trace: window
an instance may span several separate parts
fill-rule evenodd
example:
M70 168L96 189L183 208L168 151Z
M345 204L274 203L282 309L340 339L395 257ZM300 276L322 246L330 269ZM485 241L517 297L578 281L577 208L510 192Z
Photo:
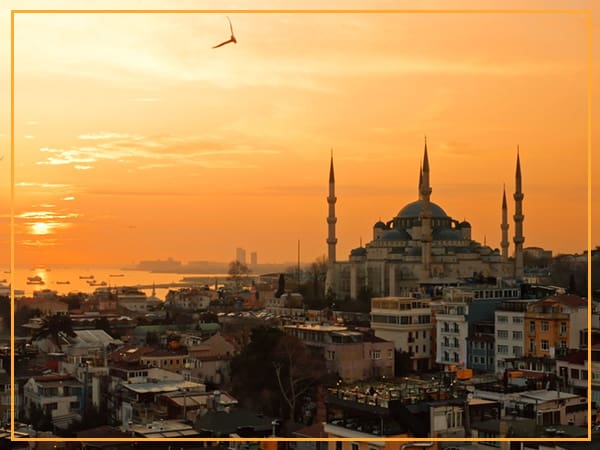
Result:
M446 336L444 336L443 343L443 345L447 347L448 345L449 347L449 338Z
M519 357L522 356L523 352L523 348L520 346L513 346L512 349L513 354L515 357Z
M326 354L326 359L329 360L334 360L335 358L335 351L329 350L328 350Z
M459 331L459 327L457 323L454 323L453 326L453 332L458 333Z
M459 357L458 353L454 352L453 355L453 361L455 362L459 362Z
M548 331L549 329L549 323L546 321L542 321L541 324L541 331Z
M419 353L419 347L417 344L415 347L415 353Z
M508 330L497 330L497 337L500 339L507 339L508 337Z
M498 315L497 318L497 322L500 323L507 323L508 321L508 316L500 315Z
M459 342L458 338L454 338L453 341L453 346L456 348L460 347L459 346Z
M549 344L548 340L542 340L541 343L541 349L544 351L548 351L549 349Z
M506 345L498 345L497 348L497 353L502 354L508 354L508 346Z
M562 336L566 335L567 331L567 323L565 322L561 322L560 327L560 335Z
M530 342L529 348L530 352L535 352L536 348L535 340L531 339Z
M376 350L372 351L372 359L376 360L377 359L381 359L381 351L379 350Z
M359 450L360 448L360 444L355 442L352 442L351 445L351 450Z
M529 332L531 333L535 333L535 321L530 321L529 328Z
M411 317L409 316L400 316L400 324L411 324Z
M343 443L340 441L336 441L335 446L335 450L342 450Z
M427 353L426 347L427 346L423 345L423 353Z
M449 353L446 351L444 351L443 354L443 360L445 361L449 361Z
M523 333L520 331L513 331L512 334L512 339L515 340L522 340L523 338Z
M572 368L571 371L571 378L574 379L579 379L579 370L577 369Z
M393 359L394 354L394 350L392 349L388 349L388 359Z
M565 340L561 340L560 345L561 349L563 349L563 350L567 348L567 342Z
M513 324L522 324L523 322L523 318L519 316L513 316L512 319Z
M449 324L446 322L444 322L443 325L443 331L445 332L449 332L450 330Z
M414 348L411 346L410 347L409 345L408 350L409 355L412 355L413 353L412 349Z

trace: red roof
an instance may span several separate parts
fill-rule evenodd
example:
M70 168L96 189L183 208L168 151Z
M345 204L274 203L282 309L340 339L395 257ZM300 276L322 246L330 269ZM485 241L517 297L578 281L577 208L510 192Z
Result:
M570 294L564 294L553 297L557 300L563 304L573 307L578 307L587 306L588 302L583 298L576 295Z
M573 364L583 365L586 360L587 362L587 355L588 357L587 351L583 350L578 350L578 351L562 356L555 358L558 360L562 361L566 361Z

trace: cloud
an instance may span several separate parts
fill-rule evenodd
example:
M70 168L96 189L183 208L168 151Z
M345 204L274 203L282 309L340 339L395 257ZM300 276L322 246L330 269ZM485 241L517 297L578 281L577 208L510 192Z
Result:
M35 139L35 136L31 135L24 135L24 138L30 140Z
M42 147L39 152L51 154L45 160L37 161L37 165L72 165L79 170L88 170L94 167L93 162L110 161L134 165L137 170L144 170L180 166L194 166L210 169L222 169L255 168L259 166L252 157L258 155L275 155L281 153L278 149L253 146L246 143L228 143L222 137L202 138L192 136L182 137L162 135L150 137L110 132L100 132L91 134L79 135L80 139L98 142L94 145L66 149Z
M71 219L79 217L79 214L75 213L60 214L50 211L31 211L27 212L17 215L16 217L21 219L48 220L67 219Z
M75 200L75 197L73 196L67 196L69 197L64 197L63 200L66 201L71 201Z
M17 182L14 186L21 187L36 187L46 189L61 189L73 187L71 185L67 184L50 183L28 182Z
M35 240L23 240L18 243L22 245L30 247L51 246L55 246L58 245L58 240L56 239L39 239Z

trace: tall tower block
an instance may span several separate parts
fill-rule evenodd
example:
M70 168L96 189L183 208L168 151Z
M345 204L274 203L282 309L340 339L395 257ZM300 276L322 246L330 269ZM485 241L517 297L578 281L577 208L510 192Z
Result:
M502 253L501 253L504 260L508 260L508 251L509 247L508 232L509 228L508 219L507 203L506 198L506 191L505 186L503 190L502 207L502 224L501 222L502 238L501 243Z
M335 195L335 183L333 157L333 152L332 150L330 163L329 184L329 196L327 197L327 201L329 210L327 219L328 227L328 236L326 241L328 245L328 263L325 287L325 292L334 291L335 293L335 273L336 249L337 239L335 233L335 227L337 220L335 213L335 206L337 199Z
M514 272L515 278L523 277L524 273L523 252L523 244L525 239L523 235L523 225L524 217L522 208L524 195L522 192L522 180L521 173L519 149L517 147L516 183L515 192L513 196L515 201L515 213L513 217L515 224L515 234L513 239L515 246L515 251L514 255L515 259L515 268Z

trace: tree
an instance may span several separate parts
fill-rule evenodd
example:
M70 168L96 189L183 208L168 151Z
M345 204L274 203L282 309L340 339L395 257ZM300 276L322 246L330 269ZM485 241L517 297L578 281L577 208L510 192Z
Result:
M295 420L298 412L298 400L317 384L318 380L324 376L325 372L324 359L315 357L311 354L309 349L298 339L292 336L285 335L281 337L275 350L275 359L273 364L280 392L289 409L288 418Z
M263 413L271 415L279 415L282 404L272 363L274 359L274 350L283 335L282 331L276 328L261 326L251 329L249 342L238 355L233 358L230 364L232 377L232 391L244 406L251 408L260 408Z
M248 266L244 263L238 260L237 260L230 262L228 272L231 281L235 284L237 290L240 290L243 280L247 278L250 272L251 272Z
M35 340L47 337L51 339L53 343L57 345L61 350L60 337L63 334L69 337L75 337L76 335L72 327L72 323L70 317L67 315L56 314L56 315L49 316L43 319L41 327L35 331L31 340Z

